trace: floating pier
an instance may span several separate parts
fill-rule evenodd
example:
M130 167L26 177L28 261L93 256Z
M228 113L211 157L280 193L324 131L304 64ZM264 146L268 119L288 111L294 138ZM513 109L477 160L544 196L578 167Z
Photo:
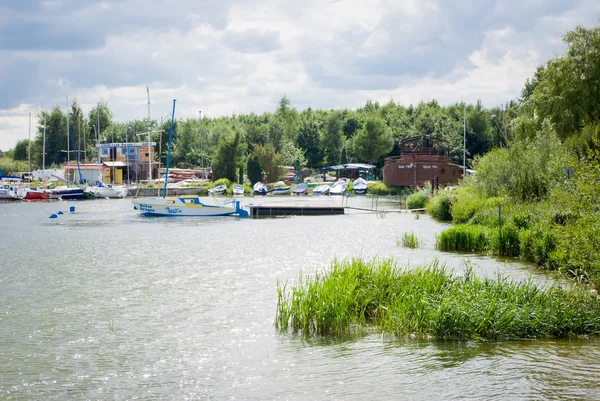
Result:
M248 205L250 216L284 216L288 215L301 216L334 215L339 215L344 214L344 207L340 206L293 206L271 205Z

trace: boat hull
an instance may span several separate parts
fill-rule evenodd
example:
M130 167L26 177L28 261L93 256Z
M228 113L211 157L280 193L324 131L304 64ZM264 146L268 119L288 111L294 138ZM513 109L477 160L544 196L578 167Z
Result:
M66 188L62 189L58 188L50 191L51 193L51 197L59 197L64 200L69 200L84 199L84 192L83 188Z
M93 194L97 197L106 198L122 198L126 197L128 193L128 189L125 187L118 188L100 187L94 187L88 191Z
M236 207L206 205L199 201L198 197L190 197L188 198L161 198L139 199L132 200L134 207L140 214L148 216L198 216L202 217L236 215L242 215L247 212L240 208L238 203L234 203Z
M275 195L289 195L291 187L287 186L289 187L280 188L276 188L272 190L272 194Z
M52 196L52 193L48 191L40 190L26 190L25 194L22 199L25 200L46 200L51 198L56 198L56 196Z

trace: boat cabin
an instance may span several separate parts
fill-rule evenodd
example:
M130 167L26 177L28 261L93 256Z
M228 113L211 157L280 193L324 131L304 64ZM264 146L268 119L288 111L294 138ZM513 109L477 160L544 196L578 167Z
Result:
M384 163L384 183L389 186L420 186L435 179L439 185L449 185L456 184L462 175L462 167L452 162L447 146L447 141L441 138L424 135L405 139L400 144L401 155L385 158Z

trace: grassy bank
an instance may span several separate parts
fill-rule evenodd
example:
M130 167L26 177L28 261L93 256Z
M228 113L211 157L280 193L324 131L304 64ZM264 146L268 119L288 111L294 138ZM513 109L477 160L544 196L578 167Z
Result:
M568 277L600 287L600 213L593 208L582 205L574 206L575 202L569 202L568 196L557 191L546 200L535 202L522 202L506 197L487 197L480 194L471 187L464 187L452 192L442 192L428 202L428 212L438 220L451 221L456 225L442 232L437 239L436 247L443 251L468 252L479 252L502 256L516 257L526 261L537 263L540 267L556 271ZM575 196L582 193L572 189L571 194Z
M278 285L278 301L276 325L280 330L288 329L308 335L345 335L360 329L373 326L382 331L402 336L447 339L487 339L566 338L600 334L600 300L597 294L583 289L540 288L529 281L516 283L502 277L493 279L476 277L469 268L463 277L452 274L445 267L435 263L412 269L397 267L393 259L368 261L354 259L348 261L334 262L329 270L307 277L300 276L296 286Z

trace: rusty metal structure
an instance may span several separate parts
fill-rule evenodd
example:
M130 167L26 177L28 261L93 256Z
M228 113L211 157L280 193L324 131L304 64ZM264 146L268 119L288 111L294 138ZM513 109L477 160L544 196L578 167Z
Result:
M457 183L462 174L462 167L452 162L449 154L446 141L442 138L423 135L404 139L400 144L401 155L385 158L384 163L384 183L389 186L420 186L433 180L440 185L451 185Z

